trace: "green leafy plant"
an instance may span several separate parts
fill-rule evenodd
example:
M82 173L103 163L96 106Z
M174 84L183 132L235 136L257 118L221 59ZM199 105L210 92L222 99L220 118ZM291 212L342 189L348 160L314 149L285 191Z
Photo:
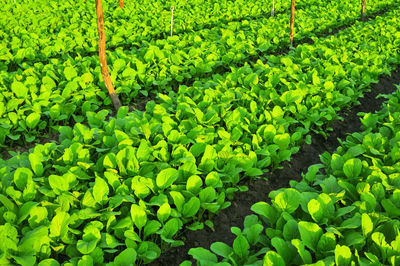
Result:
M399 124L395 117L400 119L400 89L389 97L382 110L375 114L367 114L361 119L365 127L363 132L350 134L334 154L324 153L321 157L322 164L311 166L300 182L291 181L291 187L270 192L271 204L261 202L254 204L251 208L256 215L250 215L245 218L243 234L236 226L231 229L236 236L232 247L218 241L211 245L210 251L202 248L193 248L188 252L199 265L207 265L210 261L216 265L298 265L302 264L325 265L397 265L400 254L398 248L400 239L398 219L400 215L398 198L400 184L397 180L399 168ZM180 265L190 265L187 261ZM217 254L222 260L217 259Z

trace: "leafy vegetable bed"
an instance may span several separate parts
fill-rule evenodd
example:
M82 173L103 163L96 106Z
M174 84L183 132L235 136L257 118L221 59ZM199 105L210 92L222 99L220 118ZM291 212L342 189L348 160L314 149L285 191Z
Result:
M350 109L339 111L344 120L335 121L332 126L333 130L326 139L320 135L312 134L312 143L307 145L303 145L297 154L292 155L290 162L282 163L282 168L271 171L261 178L252 181L248 180L244 180L239 184L248 186L250 190L241 192L235 193L231 206L219 212L218 215L212 218L214 225L213 230L207 227L201 230L194 231L186 230L182 232L181 236L185 241L185 245L178 247L166 249L159 258L150 264L151 266L174 265L185 260L193 259L188 253L191 248L202 247L209 249L212 243L217 242L223 242L231 246L236 236L231 233L231 228L236 227L243 228L243 222L246 216L252 214L251 206L257 202L266 200L270 203L267 196L270 192L282 188L290 187L290 182L295 181L301 181L302 175L308 171L309 166L320 163L320 155L325 152L334 153L340 145L340 140L345 138L350 134L356 132L361 132L363 127L360 118L360 114L373 113L381 110L386 99L378 96L383 94L388 95L393 93L398 90L395 84L400 84L400 65L388 76L380 77L378 83L371 86L371 90L365 94L360 100L360 105L352 106Z
M180 33L207 28L250 17L260 17L270 13L272 5L266 5L264 1L258 0L251 1L245 0L226 1L222 0L206 1L202 0L190 1L178 1L174 4L169 1L147 1L131 1L122 9L118 8L118 3L114 1L104 1L104 10L106 21L106 28L110 35L119 40L118 45L129 41L145 39L149 40L156 37L168 37L170 28L170 10L171 4L175 6L174 33ZM36 0L28 3L1 2L1 8L7 16L0 17L0 36L14 36L13 42L3 41L2 46L10 48L31 48L27 51L28 59L33 56L29 51L36 50L35 47L44 49L43 54L47 54L54 47L57 52L63 45L63 52L69 52L74 51L77 45L96 52L96 45L90 45L97 39L96 19L94 7L94 3L83 1L70 1L60 2ZM275 8L277 12L288 9L290 4L286 2L277 1ZM24 53L20 51L18 58ZM34 55L37 53L41 51L34 51Z
M232 228L232 232L237 236L232 247L220 242L211 245L211 252L202 248L195 248L189 251L199 265L298 265L306 264L319 265L348 265L355 263L361 265L398 265L400 258L399 242L400 190L400 133L400 89L393 95L389 96L384 108L376 114L367 113L361 120L365 130L361 133L354 133L347 138L334 154L325 153L321 155L321 164L311 166L300 182L292 181L291 188L279 189L268 194L273 204L259 202L252 206L252 211L257 213L246 217L243 231L236 227ZM223 258L223 262L218 263L217 255ZM189 261L180 265L192 265Z
M110 101L100 77L100 69L97 56L72 58L67 56L66 58L55 58L46 63L39 63L31 64L23 63L18 71L12 73L5 71L0 72L0 144L18 142L16 143L34 142L38 136L48 133L54 132L54 126L67 124L71 122L87 122L85 115L86 111L97 111L100 107L109 110ZM272 34L266 30L267 25L273 29L282 29L277 25L286 25L287 15L282 15L270 20L270 24L264 25L260 21L248 24L243 22L244 28L240 36L244 37L239 41L231 31L237 27L233 24L233 29L226 28L218 45L211 45L220 34L218 29L213 34L209 29L207 34L210 38L202 40L197 33L187 34L182 40L174 39L159 41L132 54L126 51L118 50L110 54L112 68L111 74L119 93L126 104L142 95L147 95L151 92L170 91L184 81L192 81L224 65L232 66L247 59L250 54L256 55L257 47L254 43L264 44L268 46L263 48L263 52L272 52L287 45L287 41L280 41L278 37L282 37L285 31L277 30ZM336 27L350 21L354 21L359 15L350 8L343 11L340 1L334 1L321 10L312 10L299 16L298 22L299 28L305 28L296 35L300 38L309 37L313 30L320 27L321 18L325 20L328 27ZM376 3L376 10L388 5L393 5L396 1L388 0L384 2ZM268 32L265 39L260 37L259 33ZM332 16L331 12L336 10L337 17ZM251 37L244 38L245 33ZM190 47L196 39L195 46Z
M337 111L357 100L362 91L382 73L387 73L400 62L398 33L400 25L400 10L394 10L365 24L360 23L329 38L315 41L315 45L300 45L286 56L269 56L267 65L259 61L254 67L247 66L234 70L229 75L216 77L213 81L196 83L193 87L182 86L176 94L160 95L162 104L148 103L145 112L128 113L128 107L121 108L116 117L104 122L107 111L87 112L88 126L78 123L74 127L61 127L60 144L50 143L38 145L28 154L16 155L9 160L0 162L1 194L0 218L2 242L0 259L5 263L14 262L28 265L38 262L49 263L64 262L68 265L112 262L117 266L133 260L146 263L156 259L166 245L183 245L182 241L174 237L183 227L195 230L206 226L213 227L212 221L203 219L228 206L234 192L245 187L236 187L240 179L258 176L268 169L277 167L299 149L299 145L308 140L310 131L323 133L329 129L329 123L337 119Z

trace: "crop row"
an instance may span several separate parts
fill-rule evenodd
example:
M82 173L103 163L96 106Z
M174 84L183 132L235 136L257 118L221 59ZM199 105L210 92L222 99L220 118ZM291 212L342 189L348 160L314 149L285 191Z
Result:
M87 111L95 111L101 106L110 106L110 102L100 75L100 68L97 56L85 57L76 56L56 59L50 59L48 63L22 64L20 69L12 73L4 71L0 72L0 144L10 141L31 142L44 132L51 132L54 125L65 125L68 121L83 122L87 118L83 115ZM213 43L211 36L218 36L217 32L203 40L196 34L188 35L192 40L200 39L191 47L192 41L180 41L175 45L169 40L158 40L158 45L139 49L131 54L127 51L119 50L109 53L111 61L111 76L124 103L127 104L132 100L144 95L161 91L168 94L172 86L177 87L180 82L192 80L208 76L210 71L215 71L220 67L233 66L248 59L250 55L256 56L257 47L251 44L257 41L265 47L264 52L273 52L288 44L286 40L282 37L283 32L273 27L268 30L259 21L255 21L256 28L249 24L247 29L236 36L233 30L227 30L218 42ZM327 22L325 26L338 27L343 23L355 20L358 15L353 11L342 11L340 1L336 0L320 10L314 10L299 16L298 25L305 28L297 34L299 39L312 36L317 33L311 33L314 29L326 30L319 25L323 19ZM282 15L280 20L276 17L274 21L283 21ZM341 18L338 21L332 12ZM275 29L273 33L269 33L271 29ZM269 43L271 39L276 41Z
M393 66L400 63L399 46L400 10L394 10L375 20L355 25L329 38L315 41L314 45L300 45L286 56L269 56L267 65L259 62L252 67L248 66L236 69L226 76L190 87L182 86L176 94L160 95L161 103L148 102L145 112L136 111L129 113L127 107L121 108L116 117L104 122L109 111L87 112L88 126L78 123L71 127L60 127L59 144L51 143L37 145L30 153L15 154L7 161L0 160L0 189L2 237L7 244L0 246L2 254L1 262L31 265L36 262L51 263L64 262L68 265L93 262L97 264L113 261L115 266L134 261L147 263L156 259L167 245L178 246L184 243L175 236L184 228L193 230L214 225L206 219L229 205L234 192L245 187L237 187L241 179L255 177L289 159L309 137L311 129L321 133L328 131L330 122L339 118L336 111L355 102L379 75L390 72Z
M292 181L291 188L285 188L273 191L268 195L272 204L259 202L250 207L255 214L245 217L243 230L232 226L231 231L236 237L232 246L219 242L212 243L209 251L203 248L193 248L189 252L200 266L215 265L340 265L400 265L400 235L399 231L400 201L400 85L399 90L389 97L382 110L375 114L365 114L361 120L364 128L363 132L349 135L334 154L325 153L321 155L321 164L311 165L300 182ZM193 265L188 260L180 265ZM216 255L223 259L219 261Z
M142 33L130 25L118 25L125 20L119 18L106 20L109 30L106 36L110 38L107 43L114 50L119 47L116 59L121 57L121 53L128 55L122 57L133 64L137 61L147 64L149 69L159 68L163 72L168 71L171 67L175 69L171 74L177 72L183 77L178 77L177 80L187 79L187 73L194 77L193 71L189 66L193 67L195 72L208 73L223 65L242 62L250 56L266 52L273 52L282 46L288 47L289 12L277 14L274 18L268 16L253 20L245 20L228 23L222 23L213 28L207 28L194 32L190 31L171 38L154 39L153 37L145 38L148 34ZM47 61L51 58L68 57L68 53L86 56L97 51L97 30L94 16L91 22L86 24L77 19L69 27L63 24L62 28L65 32L42 37L34 32L52 32L46 27L42 28L42 20L38 19L37 25L39 29L35 31L21 30L16 26L13 33L5 34L5 40L14 35L12 42L4 41L2 52L2 57L7 65L11 62L19 63L23 61L30 62ZM336 26L340 27L359 18L359 1L353 0L344 3L338 0L328 1L307 0L302 7L297 9L296 30L295 40L307 38ZM385 0L368 4L367 14L373 11L378 11L389 6L394 7L398 5L398 0ZM157 16L156 12L151 16ZM77 13L67 15L72 16ZM169 58L175 54L174 58ZM174 78L177 74L171 76Z
M16 5L12 2L2 2L1 6L9 16L0 17L0 36L4 36L4 40L1 44L3 61L8 58L18 61L24 59L37 61L46 59L50 56L56 56L63 53L76 51L80 52L97 51L97 32L95 7L94 3L81 1L79 3L66 1L59 3L44 1L36 1L30 4L25 3ZM130 43L145 40L150 41L155 38L161 37L166 38L170 31L170 1L146 1L129 1L123 9L118 8L116 1L111 2L105 1L104 9L105 13L105 26L112 46L119 46L123 43ZM262 1L238 0L234 1L180 1L176 3L174 14L174 30L175 34L217 26L246 17L256 17L271 11L271 6ZM281 10L281 0L276 5L277 11ZM17 14L25 14L22 18ZM11 35L13 40L8 40ZM7 52L8 49L14 56Z

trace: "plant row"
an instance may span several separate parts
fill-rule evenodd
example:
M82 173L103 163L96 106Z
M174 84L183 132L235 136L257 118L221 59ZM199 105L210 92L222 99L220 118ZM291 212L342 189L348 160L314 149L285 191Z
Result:
M243 230L232 226L231 231L236 237L232 246L219 242L212 243L210 250L202 248L193 248L189 252L199 265L338 265L399 265L400 261L400 173L400 86L395 94L389 96L381 111L375 114L365 114L361 120L364 128L362 132L349 135L333 155L326 152L321 155L321 164L312 165L299 182L291 180L291 188L283 188L269 193L269 202L259 202L250 207L255 214L247 216L244 221ZM179 265L193 265L188 260Z
M0 46L1 59L16 61L27 60L32 61L45 60L51 56L56 56L69 52L78 52L97 51L97 30L95 4L91 2L78 1L57 3L46 1L36 1L29 3L2 2L1 7L7 15L0 18L0 36L4 35L4 39ZM166 38L170 31L170 13L171 1L131 1L125 5L124 9L120 9L115 1L104 1L105 23L109 46L118 46L143 40L149 41L155 38ZM229 22L248 17L256 17L268 14L273 6L261 1L238 0L232 1L204 1L179 1L175 3L174 18L174 33L178 34L206 28L218 27ZM282 10L280 0L276 7L277 11ZM12 36L11 42L8 37Z
M394 10L375 20L355 25L329 38L315 41L314 45L300 45L286 56L270 56L267 64L259 62L253 67L247 66L237 69L226 76L191 87L181 86L176 94L160 95L161 103L148 102L145 112L136 111L129 113L127 107L121 108L116 116L105 123L108 111L86 112L88 125L78 123L71 127L60 127L59 144L51 143L37 145L30 153L16 154L7 161L0 160L0 206L1 242L1 263L55 265L96 264L125 265L131 263L147 263L156 259L167 245L176 246L184 244L176 237L182 229L197 230L205 226L213 227L210 217L229 205L235 191L247 188L238 186L239 180L259 176L290 158L304 141L309 142L309 134L311 130L325 134L329 129L329 124L338 118L337 111L357 101L363 91L383 73L389 73L393 66L400 63L398 33L400 25L400 10Z
M152 36L146 38L149 34L133 27L125 18L113 17L106 21L107 34L109 38L107 43L111 50L119 49L126 49L125 53L129 55L129 62L138 60L153 67L157 64L165 65L163 58L167 58L172 54L178 54L178 61L189 60L188 56L198 56L205 62L210 61L219 61L224 64L232 64L238 59L243 61L242 54L246 57L262 52L269 52L278 48L283 45L287 47L289 43L287 36L289 31L289 12L278 14L274 17L267 16L252 20L242 20L219 24L215 27L202 29L194 32L189 31L174 37L156 39ZM98 37L95 16L86 24L76 17L79 12L66 13L67 18L73 19L73 22L66 22L58 27L62 32L56 34L48 27L42 23L43 19L32 17L38 21L32 24L40 28L36 30L18 29L27 25L22 24L13 28L13 33L4 33L5 37L2 52L6 66L12 63L47 61L51 58L78 54L84 56L96 54ZM314 31L321 32L333 27L353 22L359 18L359 1L352 0L344 4L338 0L328 1L307 0L302 6L297 8L296 31L296 40L314 36ZM398 0L385 0L368 4L367 14L390 6L395 7ZM228 62L219 58L222 53L227 55ZM51 33L42 37L38 32L47 32ZM172 62L177 67L181 67L182 63ZM152 17L158 17L158 12L152 12ZM213 63L209 72L218 66ZM188 19L182 19L182 23L187 23ZM158 26L149 24L150 29ZM12 41L8 41L9 36L13 36ZM234 54L240 54L239 58L235 58ZM192 49L193 45L201 50ZM119 22L129 24L121 26ZM207 52L208 47L213 48ZM160 58L159 54L165 54ZM158 61L153 63L151 59ZM174 24L180 22L175 20ZM124 12L117 9L117 12ZM139 18L138 22L143 23ZM61 9L58 13L62 14ZM15 23L19 23L18 19Z
M0 71L0 144L15 142L32 142L40 135L53 132L53 126L66 124L70 121L79 122L87 121L84 115L86 111L95 111L101 106L106 109L111 108L111 103L102 80L97 56L83 57L79 56L75 58L68 57L56 59L52 59L47 63L21 64L21 68L14 72ZM264 26L259 23L260 29L250 27L236 36L233 30L227 30L220 40L214 43L211 39L203 40L195 33L189 38L198 39L192 47L190 41L180 41L175 45L172 40L158 40L159 46L152 46L148 49L141 48L132 53L122 50L117 50L109 54L111 69L111 77L122 100L128 105L131 101L144 96L161 91L168 93L182 83L209 76L211 71L215 71L222 67L233 66L248 59L251 53L256 56L256 48L252 44L251 39L260 39L260 43L269 44L269 40L275 35L281 37L282 32L275 29L273 35L268 32ZM353 11L341 11L339 1L334 1L326 6L322 15L317 9L299 16L298 25L306 28L298 34L298 38L305 38L314 35L310 31L320 28L321 19L326 20L328 26L336 27L347 21L355 20L357 16ZM286 40L276 42L268 47L264 52L273 52L288 44ZM332 16L332 12L338 14L342 19ZM258 34L265 30L269 34L263 35ZM261 36L267 37L265 41ZM274 21L278 21L278 15Z

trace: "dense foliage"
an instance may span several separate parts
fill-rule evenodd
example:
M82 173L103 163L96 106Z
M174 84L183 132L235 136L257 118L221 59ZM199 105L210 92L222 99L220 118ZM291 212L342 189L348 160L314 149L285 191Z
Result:
M237 185L241 179L255 177L289 159L309 137L310 132L327 133L331 122L339 118L337 112L354 103L378 76L389 72L400 62L399 47L400 10L394 10L365 24L360 22L328 38L314 40L314 45L301 45L282 56L266 55L266 63L259 60L253 66L233 67L231 72L195 82L192 86L180 86L178 91L159 95L159 103L149 102L145 111L128 112L128 107L121 108L117 115L105 121L110 111L91 112L103 104L96 99L101 89L87 83L94 77L90 74L79 76L76 67L90 67L71 59L62 71L67 79L66 86L87 86L83 92L72 87L68 90L53 90L58 85L47 75L60 71L57 64L51 65L35 64L40 70L37 74L46 73L40 90L33 85L37 80L23 81L18 73L9 90L2 92L3 99L8 99L2 110L8 109L6 119L30 137L37 135L37 127L49 127L41 116L68 119L87 122L59 128L61 134L58 142L35 146L30 153L16 154L7 161L0 160L0 225L0 263L55 265L59 263L88 265L109 263L120 266L131 262L146 263L157 258L166 245L183 245L176 235L184 228L193 230L214 225L206 219L229 205L228 201L237 189L246 189ZM6 121L0 128L3 139L11 133ZM63 102L66 95L75 101ZM48 105L52 108L41 113L42 108ZM27 117L20 121L18 115Z
M220 242L212 243L210 251L203 248L194 248L189 252L199 265L341 265L399 265L400 261L400 173L400 89L393 95L389 97L382 110L376 114L366 113L361 120L364 127L364 132L350 134L334 154L325 153L320 156L321 164L311 166L300 182L292 181L290 187L271 192L269 196L271 203L261 202L254 204L251 209L255 214L246 217L243 230L234 226L230 231L237 236L232 247ZM216 254L224 259L219 264ZM180 265L192 265L188 261Z
M38 136L55 132L55 125L66 125L72 122L87 122L85 112L111 108L111 103L102 80L96 53L86 53L97 49L95 16L88 2L82 6L77 5L90 20L83 22L81 18L75 18L77 13L68 8L69 2L65 2L60 8L50 12L47 18L36 17L35 9L28 11L30 20L20 23L17 16L4 16L0 20L5 29L14 29L14 32L3 32L4 40L1 45L0 68L0 145L15 143L22 144L35 141ZM196 81L206 82L212 75L242 66L249 59L255 60L260 57L264 61L269 60L268 54L286 49L290 43L287 38L289 13L278 14L273 18L262 18L254 20L241 20L196 31L188 31L172 38L148 39L133 33L138 30L124 25L108 31L110 45L119 45L123 39L133 44L127 48L122 45L109 53L109 64L111 68L111 77L118 92L125 105L137 101L139 97L154 96L159 92L167 94L178 89L181 84L192 84ZM346 2L346 8L341 0L329 1L310 0L302 4L304 9L298 8L298 17L296 21L296 41L314 36L349 23L354 23L359 17L358 9L359 1L354 0ZM398 5L398 0L387 0L371 3L370 12L378 12L385 8ZM55 14L62 14L63 19L54 31L48 24L59 17ZM35 8L46 11L52 8L53 2L43 4L39 1ZM110 13L109 24L113 25L115 16L119 22L126 20ZM26 5L20 4L17 9L22 14ZM9 35L14 37L15 31L22 35L9 41ZM91 34L84 32L85 28L90 28ZM13 6L12 1L2 5ZM27 24L30 28L21 30Z

